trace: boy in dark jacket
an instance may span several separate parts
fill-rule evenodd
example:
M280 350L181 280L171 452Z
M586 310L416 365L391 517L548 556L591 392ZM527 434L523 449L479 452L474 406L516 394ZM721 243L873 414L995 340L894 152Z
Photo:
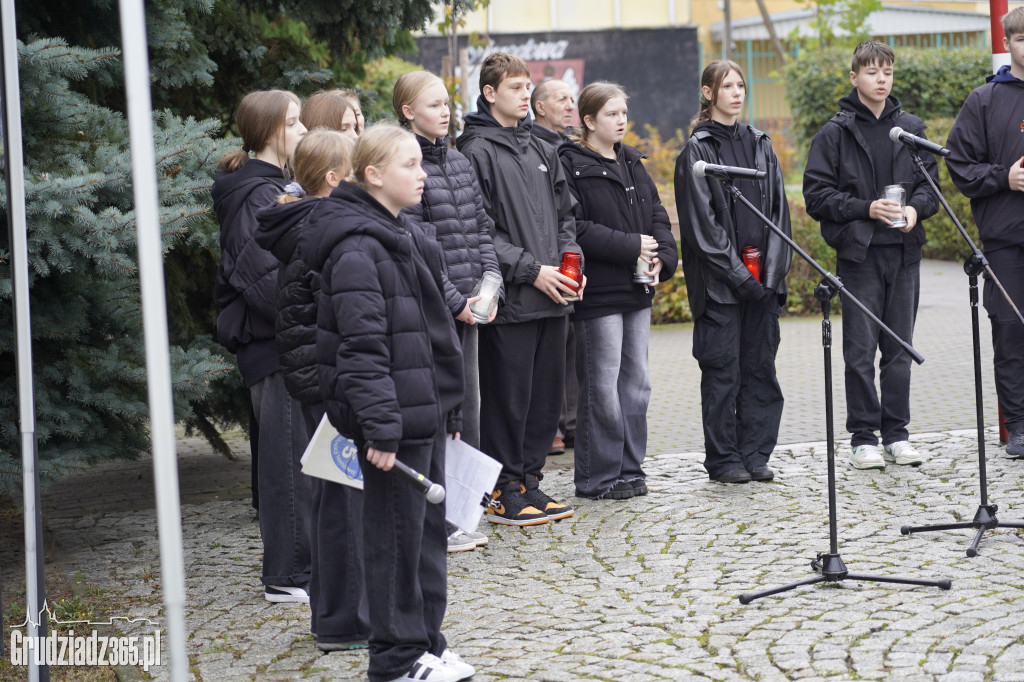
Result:
M946 161L953 182L971 201L972 212L980 234L986 259L1018 309L1024 309L1024 150L1024 8L1017 8L1003 16L1004 45L1009 52L1011 64L1002 66L987 82L969 95L952 128L947 143L951 153ZM1007 454L1017 458L1024 457L1024 329L1010 307L991 281L986 278L983 299L992 327L996 388L1009 433Z
M478 111L465 117L465 131L458 141L458 148L471 160L479 180L486 212L494 221L492 239L505 283L505 299L493 324L482 327L479 333L481 408L481 449L503 464L487 519L494 523L523 526L536 525L573 515L572 507L555 501L540 490L541 470L557 430L564 386L566 319L572 309L561 294L574 292L575 282L557 272L562 252L581 253L576 241L572 198L554 148L534 137L529 112L530 69L523 60L500 52L486 58L481 69Z
M893 81L894 51L880 42L865 42L854 50L850 75L853 91L839 101L840 110L814 137L807 161L803 189L809 215L820 222L823 236L837 252L837 275L857 298L903 340L911 344L919 297L919 267L925 235L922 221L937 212L937 201L923 176L918 173L905 146L889 139L889 131L896 126L923 138L924 124L920 119L901 110L899 101L890 95ZM923 457L908 443L911 359L857 307L844 305L842 318L848 429L851 433L851 463L857 469L883 469L887 459L901 465L920 466ZM899 185L905 190L906 206L882 197L886 186ZM874 361L876 349L881 349L880 372L881 401L874 387ZM931 176L937 179L935 159L926 153L923 160ZM902 217L907 223L902 228L894 225Z

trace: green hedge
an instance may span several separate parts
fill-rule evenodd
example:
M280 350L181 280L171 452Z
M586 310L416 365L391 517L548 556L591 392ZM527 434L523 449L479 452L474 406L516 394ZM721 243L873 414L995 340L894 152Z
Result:
M959 231L940 204L938 213L924 223L927 239L924 249L924 257L947 260L962 260L971 252ZM940 161L938 165L940 189L955 214L977 245L981 246L968 199L956 187L951 180L945 163ZM927 120L927 137L944 145L954 120L953 117Z

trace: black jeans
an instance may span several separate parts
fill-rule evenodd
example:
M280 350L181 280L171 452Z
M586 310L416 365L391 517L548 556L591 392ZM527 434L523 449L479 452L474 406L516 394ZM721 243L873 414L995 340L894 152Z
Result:
M440 629L446 609L447 536L444 504L428 504L424 495L394 471L384 472L366 461L366 443L358 443L364 480L363 514L364 570L370 617L370 652L368 676L372 682L391 680L406 673L425 651L439 656L447 646ZM442 427L433 442L415 445L401 444L397 456L404 463L435 481L444 481L445 434ZM439 426L444 423L439 414Z
M765 301L722 304L709 300L704 314L694 322L693 353L701 368L701 397L706 456L704 465L711 479L734 469L751 469L766 465L777 442L784 400L776 375L775 360L780 340L779 321L780 308L776 296L769 296Z
M994 356L994 370L997 393L1008 428L1014 431L1024 426L1024 328L994 284L986 278L983 296L984 305L991 321ZM1012 246L985 253L986 259L1018 309L1024 311L1024 246Z
M523 481L526 474L543 478L541 470L557 432L564 392L567 321L564 315L518 323L482 326L479 331L479 355L481 398L481 450L503 464L496 486L500 487L511 481Z
M852 434L851 447L878 444L877 431L884 445L907 440L910 417L910 397L911 359L890 336L886 334L857 307L844 305L842 309L843 346L847 411L847 429ZM848 291L905 342L912 343L920 290L920 263L904 264L902 246L869 247L864 261L859 263L838 259L837 274ZM879 370L880 399L875 387L875 355L880 348Z

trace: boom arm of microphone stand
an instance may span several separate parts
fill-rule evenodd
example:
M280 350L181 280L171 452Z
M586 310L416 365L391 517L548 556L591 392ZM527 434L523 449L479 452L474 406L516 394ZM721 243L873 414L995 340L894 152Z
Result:
M823 268L808 254L777 226L754 206L730 180L720 180L728 191L739 200L757 216L778 236L783 239L786 243L821 275L834 292L841 293L843 302L849 301L854 304L885 333L889 336L919 365L924 362L924 358L909 344L902 339L869 310L852 294L845 288L840 280Z
M910 150L912 159L936 195L948 215L972 251L972 256L967 259L964 264L965 272L969 275L976 276L983 269L999 291L1008 304L1018 320L1024 326L1024 317L992 270L987 260L971 238L950 207L937 184L927 172L919 155L915 150Z

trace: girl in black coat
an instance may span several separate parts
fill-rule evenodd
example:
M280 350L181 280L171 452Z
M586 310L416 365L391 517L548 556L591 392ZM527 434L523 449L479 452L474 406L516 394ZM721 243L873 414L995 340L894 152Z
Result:
M428 505L424 496L390 470L397 459L434 480L444 480L445 435L459 432L458 409L462 399L462 357L453 322L442 295L442 255L436 243L399 215L402 208L419 203L426 175L420 167L421 151L413 135L395 126L381 125L368 128L357 141L353 155L353 183L342 183L323 204L314 229L307 230L299 248L311 255L310 267L321 272L321 292L318 303L317 355L321 390L332 425L358 445L364 480L363 513L364 568L370 612L370 657L368 675L371 681L400 680L455 681L471 676L474 669L449 650L440 629L446 606L446 536L443 505Z
M677 251L666 211L661 204L655 184L641 164L641 153L622 142L627 122L627 95L617 84L597 81L580 91L578 108L582 126L558 151L576 206L577 241L585 255L588 281L586 298L576 303L573 317L576 336L576 372L579 383L575 448L575 481L577 497L624 499L648 493L642 466L647 444L647 409L651 390L648 357L651 303L654 283L671 278L677 263Z
M436 239L444 252L446 268L443 278L445 298L450 312L456 320L464 355L465 389L462 439L474 447L480 448L479 405L479 374L476 320L469 306L480 299L468 297L486 271L501 277L489 231L493 223L485 211L475 172L467 157L448 146L449 98L445 85L437 76L425 71L413 71L400 76L393 89L393 106L400 123L416 135L423 155L422 167L427 174L421 202L402 211ZM449 551L465 551L487 543L487 536L477 531L462 531L449 523ZM497 311L496 307L491 310L487 322L493 321Z
M220 225L221 258L215 285L218 341L237 356L239 370L250 392L253 414L251 427L253 447L254 501L260 491L259 520L264 549L262 575L266 599L273 602L307 602L310 567L310 487L300 468L300 459L308 441L298 402L287 393L279 364L274 332L277 258L254 241L257 211L274 203L288 180L285 168L305 130L299 119L299 100L293 93L277 90L250 92L240 103L235 117L242 139L242 148L226 156L220 163L212 189L215 214Z
M317 297L320 288L318 272L310 268L308 255L298 246L304 231L314 228L324 200L351 172L352 141L341 133L321 128L308 133L298 145L292 163L296 175L277 205L260 211L256 240L280 260L277 296L277 345L286 387L302 404L302 414L308 434L314 434L326 411L320 393L316 359ZM362 564L362 493L359 489L311 476L309 480L312 491L310 604L311 608L311 630L320 649L326 652L366 647L369 628Z
M727 193L719 179L698 177L691 171L696 161L756 168L767 173L764 180L735 182L746 198L788 235L790 231L789 211L778 161L766 134L738 121L747 90L741 67L728 60L710 62L703 72L701 104L693 132L676 165L675 190L680 218L683 264L694 325L693 353L701 368L701 394L706 457L704 466L712 480L729 483L772 480L774 474L767 464L776 443L783 405L783 396L776 377L775 362L780 336L778 319L791 259L790 247L746 207ZM745 263L744 251L752 262Z

